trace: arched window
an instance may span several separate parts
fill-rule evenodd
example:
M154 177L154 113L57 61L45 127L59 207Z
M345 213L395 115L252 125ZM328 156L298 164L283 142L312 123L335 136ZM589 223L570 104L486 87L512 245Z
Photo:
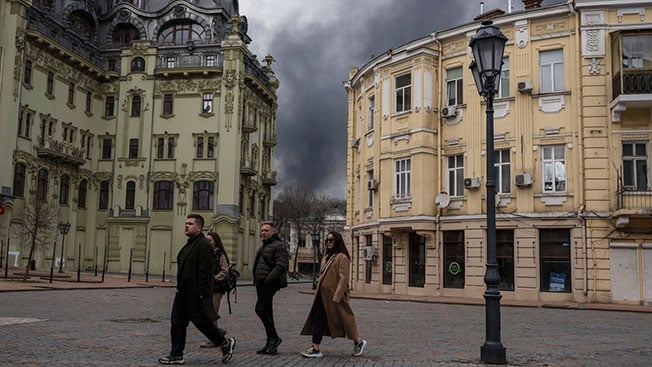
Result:
M134 117L139 117L141 114L141 96L137 95L132 96L131 116Z
M122 48L126 47L130 47L132 41L139 40L140 36L138 29L134 26L130 24L120 24L115 27L113 32L112 39L113 46Z
M103 181L100 183L99 196L99 209L108 209L109 197L109 181Z
M87 187L87 181L86 179L82 179L79 185L78 194L78 208L86 208Z
M69 194L70 182L70 176L69 176L65 174L61 176L60 181L60 186L59 203L63 205L68 205Z
M15 166L13 185L13 190L12 195L19 197L23 197L24 193L26 173L26 168L25 164L21 163L17 163Z
M82 11L76 10L71 13L68 20L70 25L71 30L79 36L87 39L92 38L95 32L94 25L94 21L88 13Z
M47 196L49 179L49 175L48 171L42 168L38 171L37 180L37 188L36 197L37 201L44 202L47 200Z
M141 57L137 57L132 60L131 65L131 71L134 72L141 72L145 70L145 62L143 58Z
M176 22L172 22L166 25L159 33L158 41L160 45L186 45L188 41L198 41L202 39L204 35L204 29L197 23L190 21L180 21Z
M135 208L135 193L136 185L135 181L128 181L126 184L126 194L125 205L125 209L130 210L136 209Z
M193 210L213 210L213 200L214 186L213 182L209 181L199 181L194 183L193 190Z
M172 181L159 181L154 183L154 187L153 210L172 210L173 202L174 186Z

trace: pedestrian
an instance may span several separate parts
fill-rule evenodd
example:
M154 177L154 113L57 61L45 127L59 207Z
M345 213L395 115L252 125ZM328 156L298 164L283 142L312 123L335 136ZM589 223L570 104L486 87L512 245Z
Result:
M212 303L212 285L213 281L212 266L213 251L208 241L202 232L204 223L203 216L196 214L189 214L185 222L184 231L188 239L187 243L182 247L177 256L177 283L171 315L171 349L169 355L158 359L159 364L172 365L184 364L183 354L185 346L187 329L190 322L215 345L220 345L223 353L222 362L227 364L232 358L236 343L234 338L226 338L219 331L214 322L218 318Z
M278 353L278 348L282 341L277 332L274 321L273 314L273 297L279 289L287 286L287 270L289 262L289 257L287 249L285 245L277 234L275 226L268 222L261 225L261 231L262 245L257 251L253 268L254 284L256 288L257 296L257 301L255 307L255 311L262 322L264 326L267 338L266 343L261 349L256 352L259 354L269 354L273 355Z
M324 357L320 350L320 345L324 335L334 337L346 337L354 342L353 356L361 356L368 342L360 337L354 314L350 306L350 291L348 287L350 267L350 257L341 234L337 232L329 232L326 236L326 247L325 254L321 262L320 272L316 288L316 292L310 312L301 332L301 335L312 335L312 347L300 354L308 358Z
M221 317L219 311L222 298L225 292L220 286L219 283L227 278L229 267L229 260L220 237L216 232L208 231L206 237L214 251L212 267L213 278L213 294L212 298L213 306L218 318L215 322L216 328L218 325L218 321ZM202 348L212 348L217 346L209 340L199 345ZM218 329L222 335L226 335L226 330L218 327Z

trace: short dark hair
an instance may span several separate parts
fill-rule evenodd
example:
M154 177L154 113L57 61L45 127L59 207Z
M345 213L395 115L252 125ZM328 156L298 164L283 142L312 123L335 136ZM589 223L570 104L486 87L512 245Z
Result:
M189 219L195 219L195 220L202 228L203 230L204 224L204 219L201 215L197 214L190 214L186 217Z
M266 221L262 223L261 226L262 227L263 225L267 225L273 228L274 229L276 229L276 227L273 222L269 221Z

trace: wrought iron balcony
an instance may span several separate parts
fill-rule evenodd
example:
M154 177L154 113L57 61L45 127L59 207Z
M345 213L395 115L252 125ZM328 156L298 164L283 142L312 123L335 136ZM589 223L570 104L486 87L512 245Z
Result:
M622 231L635 232L652 233L652 189L638 190L627 188L621 186L617 192L617 200L616 211L613 216L616 220L616 227Z
M77 166L80 166L86 163L84 156L85 151L83 149L71 146L62 142L51 139L45 140L41 139L37 148L37 153L40 158L49 158L60 162Z
M613 87L614 99L623 94L652 94L652 69L636 68L631 68L629 69L624 69L620 72L614 74L613 81Z

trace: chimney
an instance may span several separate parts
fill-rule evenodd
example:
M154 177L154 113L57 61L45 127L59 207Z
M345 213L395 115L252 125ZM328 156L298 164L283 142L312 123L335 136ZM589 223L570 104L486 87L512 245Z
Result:
M523 0L524 6L526 11L527 10L536 8L540 8L543 1L544 0Z

